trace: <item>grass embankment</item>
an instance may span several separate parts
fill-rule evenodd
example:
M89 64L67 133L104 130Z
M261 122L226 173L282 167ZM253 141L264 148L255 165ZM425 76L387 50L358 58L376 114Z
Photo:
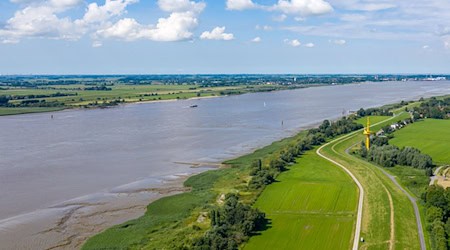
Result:
M354 145L360 143L364 138L361 132L356 134L348 138L329 145L323 149L323 153L327 156L334 159L348 168L357 178L361 183L365 191L361 236L365 239L365 243L361 243L360 247L364 249L387 249L391 248L400 249L420 249L417 226L413 218L415 218L412 204L408 199L394 183L385 175L381 171L378 167L355 156L347 154L346 151ZM385 120L380 124L372 127L372 131L378 131L381 127L398 120L407 118L408 114L404 113L392 119L389 117L371 117L372 124ZM359 121L364 124L366 119L364 118Z
M59 111L64 109L65 108L55 107L57 108L47 107L34 107L14 108L6 108L0 107L0 116L13 115L29 113L37 113L46 112Z
M299 158L295 164L291 166L289 171L279 175L278 182L268 185L254 205L266 214L267 218L271 220L271 227L259 235L252 237L244 249L347 249L351 248L358 194L356 185L349 176L340 169L316 155L314 149Z
M208 171L191 177L184 183L186 187L191 187L192 191L160 199L150 204L145 215L139 218L111 228L89 239L82 249L174 249L194 238L203 235L210 225L210 220L203 215L208 212L212 206L216 204L222 194L230 193L239 193L243 202L253 203L259 193L248 191L247 186L249 178L249 166L254 159L262 159L268 161L273 154L278 154L280 150L306 133L302 132L296 136L276 142L253 153L227 162L231 167Z

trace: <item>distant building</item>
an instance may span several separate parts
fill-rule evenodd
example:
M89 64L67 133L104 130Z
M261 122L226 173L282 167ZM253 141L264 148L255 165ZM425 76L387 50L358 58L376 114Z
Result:
M383 129L380 129L376 134L377 137L384 136L385 132Z
M397 124L394 124L390 125L390 128L393 130L395 130L399 128L399 125Z

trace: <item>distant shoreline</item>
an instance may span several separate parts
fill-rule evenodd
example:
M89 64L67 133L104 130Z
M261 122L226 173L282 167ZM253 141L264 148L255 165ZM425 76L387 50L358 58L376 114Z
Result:
M125 101L121 103L114 105L83 107L83 105L74 106L54 107L0 107L0 116L9 116L29 114L40 113L46 113L63 111L68 110L81 110L104 109L113 108L119 106L133 104L161 103L168 102L172 102L186 100L198 100L232 96L236 95L240 95L252 93L263 93L298 89L315 87L328 86L328 84L312 84L310 85L299 85L294 87L288 88L283 88L266 91L262 90L258 91L243 91L246 90L242 88L243 92L221 95L216 95L213 93L206 93L212 95L204 96L197 96L185 98L179 98L175 97L168 99L161 100L161 99L146 100L130 101ZM351 84L361 84L359 83L348 83ZM334 86L330 84L329 86Z

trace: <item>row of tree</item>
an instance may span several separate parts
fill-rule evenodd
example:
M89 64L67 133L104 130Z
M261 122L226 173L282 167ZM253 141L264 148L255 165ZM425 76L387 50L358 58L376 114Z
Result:
M47 94L39 94L21 95L14 95L8 96L9 100L16 100L33 99L44 98L61 97L72 96L76 96L79 94L77 93L67 93L55 92L57 93Z
M430 233L430 238L432 249L439 250L446 250L450 249L450 240L449 242L450 234L450 189L445 189L440 186L434 185L429 186L426 192L422 194L422 198L425 203L426 211L426 219L425 217L426 224L426 228Z
M366 158L370 161L375 162L375 163L384 167L392 167L396 165L409 166L414 168L425 169L430 169L426 171L429 173L433 165L432 159L429 155L421 153L418 149L411 147L405 147L401 149L396 146L392 145L383 145L379 146L375 144L380 144L387 143L387 140L383 139L379 139L377 143L372 145L369 151L367 151L365 146L363 143L360 152L360 156Z
M221 250L225 249L232 250L238 249L239 245L247 240L252 233L264 227L267 223L264 213L248 205L239 202L239 197L235 194L227 194L223 207L217 207L211 210L210 214L211 222L211 229L206 232L202 237L195 239L192 245L192 249L199 250Z
M357 111L357 115L361 117L370 116L391 116L394 114L387 108L372 108L364 109L362 108Z
M412 108L412 113L415 119L426 118L443 119L447 119L449 118L450 110L450 97L442 100L438 100L437 98L433 97L427 101L421 102L420 106Z
M249 183L249 188L252 190L258 190L274 182L278 174L287 169L287 166L295 162L295 159L301 155L306 151L311 149L315 146L320 145L330 138L353 131L360 129L362 125L356 123L351 119L344 117L337 121L331 123L329 120L325 120L318 128L309 130L307 135L298 140L295 144L288 146L277 155L270 160L268 166L264 167L260 158L252 162L250 173L251 179Z

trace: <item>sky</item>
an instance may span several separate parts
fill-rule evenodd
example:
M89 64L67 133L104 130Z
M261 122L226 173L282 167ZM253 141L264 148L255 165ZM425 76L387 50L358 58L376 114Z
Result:
M440 74L450 74L450 1L438 0L115 0L0 0L0 74L216 74L253 73L270 74L282 73L297 74Z

